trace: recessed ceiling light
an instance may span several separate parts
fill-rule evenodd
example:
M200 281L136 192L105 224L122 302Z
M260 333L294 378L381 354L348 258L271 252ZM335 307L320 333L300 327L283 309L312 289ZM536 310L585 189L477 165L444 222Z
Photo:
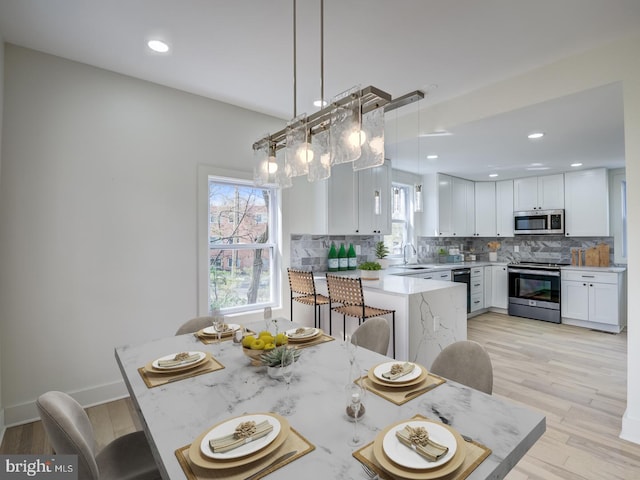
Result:
M498 177L498 174L496 173L491 173L493 174L489 174L489 177L493 178Z
M168 44L162 41L158 40L151 40L147 42L148 47L152 50L158 53L165 53L169 51L169 47Z
M325 101L321 100L315 100L313 103L314 106L317 107L323 107L328 105L328 103L325 99Z
M537 139L542 138L545 134L542 132L535 132L528 135L529 140L530 139Z
M569 166L574 167L579 167L583 165L582 163L573 163Z
M435 154L430 154L429 156L428 154L426 158L431 160L439 158L439 156Z

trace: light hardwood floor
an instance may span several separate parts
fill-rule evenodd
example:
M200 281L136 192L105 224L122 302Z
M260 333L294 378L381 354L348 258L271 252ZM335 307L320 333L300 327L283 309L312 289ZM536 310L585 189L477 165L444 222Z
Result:
M615 335L574 327L488 313L468 320L468 338L484 345L491 357L494 368L494 394L530 406L546 415L547 431L508 476L507 480L640 480L640 446L618 438L621 426L621 419L626 407L626 333ZM94 426L99 448L119 436L139 428L139 423L128 399L89 408L88 412ZM0 449L0 453L47 453L51 451L39 421L30 424L8 429Z

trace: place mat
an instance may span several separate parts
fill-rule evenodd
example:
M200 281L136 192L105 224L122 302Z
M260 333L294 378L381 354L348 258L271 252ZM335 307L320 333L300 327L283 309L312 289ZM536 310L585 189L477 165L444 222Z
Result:
M315 446L294 429L290 427L290 433L284 443L269 455L247 465L235 467L227 469L205 469L194 464L190 459L188 453L191 446L190 444L176 450L175 454L188 480L213 479L244 480L250 477L256 480L265 476L314 450ZM282 462L277 464L258 474L257 473L279 457L283 454L296 451L296 453Z
M462 465L452 472L443 476L437 476L437 468L432 471L435 475L427 477L430 478L436 478L439 480L462 480L467 478L475 469L479 465L492 453L491 449L474 440L470 442L464 440L462 444L465 448L465 457ZM374 456L373 441L352 453L357 460L366 465L377 473L382 480L403 480L407 477L394 476L384 470ZM415 415L412 419L420 419L431 420L421 415Z
M409 386L407 388L387 387L381 385L374 382L366 375L360 378L361 385L368 390L397 405L402 405L407 402L414 399L446 382L444 378L431 373L427 373L426 379L421 383ZM409 392L420 392L413 395L407 396Z
M159 373L152 371L145 367L138 368L139 373L148 388L152 388L174 382L223 369L225 367L207 352L208 359L200 365L189 370L176 372Z
M195 335L203 344L207 345L215 343L218 343L217 335L211 335L202 333L204 329L203 329L195 333ZM222 342L234 339L233 338L232 332L230 333L222 334L220 341ZM249 329L246 330L246 335L256 335L256 332Z
M292 342L288 344L290 346L296 349L301 349L333 341L335 340L335 338L324 333L316 339L306 342L302 343L296 342Z

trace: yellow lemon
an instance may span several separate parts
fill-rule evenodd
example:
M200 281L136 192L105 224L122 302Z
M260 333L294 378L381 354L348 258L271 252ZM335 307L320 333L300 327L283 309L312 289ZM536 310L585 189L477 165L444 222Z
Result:
M283 333L278 333L275 338L275 344L278 345L282 345L288 343L288 339L286 335Z
M255 336L251 335L247 336L245 336L242 341L242 345L245 347L250 347L251 343L255 340L256 340Z
M256 339L250 344L250 348L254 350L260 350L264 349L265 343L263 339L259 338L260 339Z
M264 348L265 352L267 350L272 350L277 346L273 343L268 343L266 344L265 344Z
M271 334L270 332L265 330L266 331L263 331L259 332L258 337L271 336Z

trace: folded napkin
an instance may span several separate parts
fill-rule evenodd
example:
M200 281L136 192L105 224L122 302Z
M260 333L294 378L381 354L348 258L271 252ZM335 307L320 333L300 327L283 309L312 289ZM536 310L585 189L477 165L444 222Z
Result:
M295 330L296 331L287 335L291 338L298 338L307 336L313 333L314 329L312 328L299 328Z
M253 421L242 422L238 425L233 433L214 439L210 439L209 443L211 450L215 453L221 453L226 452L269 434L274 428L267 419L257 424Z
M389 372L382 373L382 377L389 380L395 380L413 371L415 364L407 362L403 364L393 364Z
M157 364L161 367L171 367L189 363L193 362L199 359L200 355L197 353L190 355L187 353L177 353L173 359L162 360L158 360Z
M402 444L410 448L429 461L436 461L448 452L448 447L440 444L430 439L427 430L423 427L412 427L406 424L405 428L396 432L396 436Z

